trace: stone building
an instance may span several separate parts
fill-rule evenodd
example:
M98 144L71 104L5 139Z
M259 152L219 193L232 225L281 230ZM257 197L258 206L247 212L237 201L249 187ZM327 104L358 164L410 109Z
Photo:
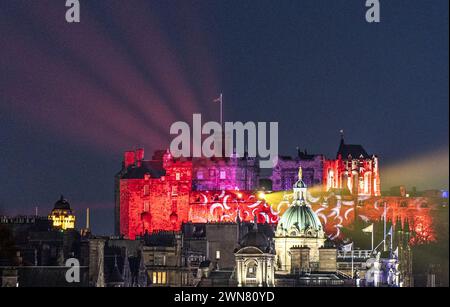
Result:
M271 241L264 233L257 230L258 225L255 222L254 228L247 233L242 239L239 249L235 253L236 268L235 269L236 277L238 286L275 286L275 252L271 243Z
M354 195L373 196L381 196L380 185L380 179L378 157L374 155L369 155L361 145L346 144L342 135L336 158L332 160L325 160L323 168L323 184L325 191L335 190Z
M210 158L212 159L199 158L193 159L192 164L193 171L192 182L192 191L202 191L241 190L252 190L256 188L258 183L259 169L258 163L255 158L243 157L239 158L239 157L234 156L230 158Z
M151 160L144 160L144 149L125 152L122 170L115 177L115 235L124 235L132 239L147 232L162 230L179 231L182 224L191 221L192 210L191 202L196 200L191 195L205 191L219 191L242 191L255 189L258 181L258 165L254 159L246 157L239 158L207 159L174 159L168 151L156 151ZM208 215L203 214L204 220L209 220ZM197 209L197 220L199 214Z
M56 202L48 218L52 221L53 227L61 230L74 229L75 227L75 216L72 210L68 201L61 195L60 199Z
M297 182L293 185L293 201L289 207L282 216L278 224L275 235L275 247L277 258L278 269L287 273L297 273L300 271L305 271L318 270L319 264L321 247L323 247L326 240L324 230L318 217L306 202L306 197L307 187L302 178L302 169L300 168Z
M271 177L270 178L272 182L272 191L283 191L290 190L296 181L296 176L300 166L303 170L303 181L310 187L322 185L323 175L323 167L325 159L324 155L314 154L308 154L306 150L302 151L298 150L298 154L296 157L284 156L279 156L277 165L273 168Z
M192 268L188 266L183 256L182 241L183 240L181 232L168 232L163 231L145 235L143 238L144 244L142 250L143 262L147 271L149 279L149 285L154 287L161 286L192 286L196 271L196 268Z

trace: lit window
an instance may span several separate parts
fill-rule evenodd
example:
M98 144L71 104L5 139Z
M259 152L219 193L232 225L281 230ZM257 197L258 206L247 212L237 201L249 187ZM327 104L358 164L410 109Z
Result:
M144 201L144 212L148 212L149 210L149 201Z
M166 284L166 272L153 272L152 275L152 280L153 284Z
M152 280L153 284L162 284L160 285L166 284L166 272L153 272L152 275Z
M217 260L220 259L220 250L217 250L216 253L216 258Z
M177 181L180 180L180 173L177 172L175 176Z
M220 179L226 179L226 171L222 170L220 172Z
M202 171L198 171L197 174L197 179L203 179L204 178L203 173Z
M171 190L172 196L176 196L178 193L177 194L178 190L178 187L176 186L172 186L172 192Z

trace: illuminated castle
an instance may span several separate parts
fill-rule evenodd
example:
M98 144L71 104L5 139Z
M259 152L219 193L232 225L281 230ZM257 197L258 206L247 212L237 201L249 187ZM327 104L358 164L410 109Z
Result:
M325 160L323 168L323 185L326 191L334 189L347 192L353 195L377 196L381 196L380 185L380 178L378 162L378 158L374 155L369 155L361 145L354 145L346 144L342 135L341 140L335 160Z
M75 229L75 217L70 206L69 202L61 195L61 197L55 204L48 218L52 221L52 227L63 230L71 229Z
M239 211L243 220L250 221L257 215L257 219L262 222L276 223L277 219L271 212L269 206L256 198L251 191L256 188L258 169L254 159L245 157L241 158L207 159L174 159L168 151L158 151L153 155L152 160L144 160L144 149L126 152L124 156L123 169L116 175L115 230L117 235L122 234L131 238L157 230L179 230L183 222L192 222L203 223L215 221L224 222L235 222Z
M380 196L380 177L378 163L378 158L374 155L369 155L361 145L356 145L346 144L341 134L341 141L336 155L336 159L327 159L323 154L308 154L306 150L302 151L297 149L298 153L296 157L284 156L278 156L278 163L273 169L271 178L273 191L283 191L290 190L295 181L297 171L300 166L303 170L303 181L310 187L321 186L325 192L331 191L358 196Z
M122 168L115 178L115 234L131 238L158 230L179 230L182 224L186 222L200 223L217 222L236 222L238 216L242 221L251 221L255 218L262 223L277 224L281 210L273 210L257 192L260 176L258 159L248 157L212 158L173 158L168 151L156 151L151 160L144 160L144 149L125 152ZM281 157L270 178L271 186L265 190L278 191L291 190L296 177L296 171L302 166L302 182L311 186L322 186L325 192L347 192L357 196L380 196L380 183L377 157L368 155L361 145L346 145L342 137L336 160L328 160L322 155L312 155L299 151L298 158Z

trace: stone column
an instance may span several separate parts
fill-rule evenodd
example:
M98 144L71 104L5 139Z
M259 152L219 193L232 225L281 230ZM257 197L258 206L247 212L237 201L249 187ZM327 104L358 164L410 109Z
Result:
M262 287L262 283L263 277L262 275L263 273L261 261L258 258L257 263L257 282L259 287Z
M242 287L242 278L243 280L242 271L242 261L241 259L237 259L237 275L238 287Z

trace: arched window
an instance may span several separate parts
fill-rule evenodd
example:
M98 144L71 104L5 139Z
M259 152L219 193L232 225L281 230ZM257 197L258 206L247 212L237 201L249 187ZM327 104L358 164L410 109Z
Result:
M258 264L254 261L252 261L247 264L246 277L248 279L256 279L257 265Z

